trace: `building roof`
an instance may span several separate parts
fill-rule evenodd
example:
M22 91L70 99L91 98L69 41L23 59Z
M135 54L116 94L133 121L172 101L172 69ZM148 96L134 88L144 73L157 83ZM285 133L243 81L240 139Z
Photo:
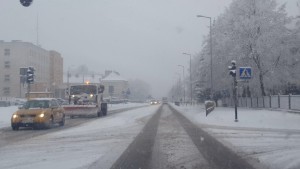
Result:
M100 83L101 81L102 75L83 75L85 76L78 74L74 74L70 73L69 80L67 76L66 74L64 77L64 82L67 83L69 81L69 83L84 83L88 81L90 83Z
M120 76L120 74L114 71L111 71L107 76L102 79L102 81L126 81L128 80Z

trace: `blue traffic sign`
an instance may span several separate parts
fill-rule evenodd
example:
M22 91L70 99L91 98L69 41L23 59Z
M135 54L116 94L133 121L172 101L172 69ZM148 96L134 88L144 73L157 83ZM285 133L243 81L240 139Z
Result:
M240 67L239 70L240 75L240 79L251 79L252 77L252 68L250 67Z

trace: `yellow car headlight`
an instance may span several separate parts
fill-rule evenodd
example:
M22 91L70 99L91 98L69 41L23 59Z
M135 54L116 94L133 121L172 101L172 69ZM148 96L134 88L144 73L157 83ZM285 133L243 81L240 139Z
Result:
M44 113L43 113L38 116L42 118L46 115Z
M13 118L17 118L18 116L19 115L15 114L14 113Z

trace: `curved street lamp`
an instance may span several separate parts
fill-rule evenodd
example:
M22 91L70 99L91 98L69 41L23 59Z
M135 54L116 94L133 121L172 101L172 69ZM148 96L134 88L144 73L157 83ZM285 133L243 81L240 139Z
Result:
M185 102L185 89L184 76L184 66L182 65L177 65L181 67L182 67L183 71L183 84L184 98L184 104Z
M211 21L211 17L201 15L197 15L197 17L199 17L206 18L210 20L210 58L211 56L210 60L210 64L211 78L210 82L211 84L210 83L211 93L211 98L212 100L213 90L213 85L212 78L213 80L213 75L212 71L213 73L212 62L212 32Z

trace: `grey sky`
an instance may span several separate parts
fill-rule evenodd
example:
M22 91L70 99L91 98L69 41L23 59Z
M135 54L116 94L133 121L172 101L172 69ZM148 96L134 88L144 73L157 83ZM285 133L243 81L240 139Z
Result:
M64 67L65 71L73 65L78 66L83 64L88 66L90 70L97 72L102 73L106 70L115 70L121 73L122 76L129 79L139 78L145 81L151 85L153 95L159 97L166 95L169 89L178 77L177 73L182 73L182 68L176 65L180 64L185 66L185 75L188 76L189 60L189 56L183 55L183 52L194 54L200 51L204 35L208 33L209 20L204 18L195 18L199 14L209 16L216 18L230 4L231 0L34 0L33 5L27 8L21 6L18 0L0 0L0 39L5 41L18 40L27 41L36 44L37 40L36 28L37 22L37 13L39 17L39 42L42 47L48 50L55 50L61 53L64 59ZM287 8L291 15L299 14L296 4L297 0L276 0L281 4L287 1Z

